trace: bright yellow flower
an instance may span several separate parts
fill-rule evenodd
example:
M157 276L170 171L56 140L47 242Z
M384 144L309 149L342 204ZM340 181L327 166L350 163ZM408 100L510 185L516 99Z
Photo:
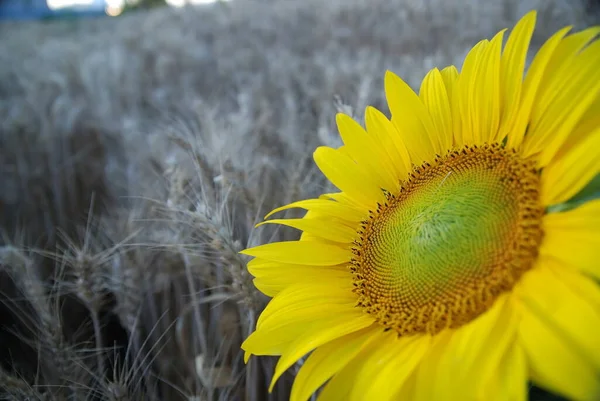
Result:
M318 400L347 401L526 400L528 380L574 400L600 400L600 288L595 280L600 279L600 200L593 200L573 209L559 212L556 207L576 195L600 170L600 41L596 40L600 26L569 35L568 27L557 32L540 49L523 78L524 65L537 14L530 12L517 23L502 51L504 31L477 44L467 56L460 74L453 66L428 72L417 95L396 74L385 74L385 89L392 121L374 108L366 109L366 130L348 116L338 114L337 123L344 145L338 149L319 147L313 155L318 167L341 192L296 202L273 211L299 207L309 211L304 218L265 221L303 230L301 240L266 244L242 252L255 258L247 264L258 289L272 298L242 348L250 355L281 355L273 377L274 383L286 369L313 350L294 380L291 401L304 401L327 381Z

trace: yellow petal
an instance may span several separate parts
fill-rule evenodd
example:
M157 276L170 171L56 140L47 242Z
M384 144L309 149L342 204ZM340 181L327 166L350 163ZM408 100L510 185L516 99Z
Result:
M600 157L598 157L598 149L600 149L600 126L595 131L590 133L583 139L574 144L566 153L559 154L554 161L543 169L542 176L541 200L544 205L552 205L565 202L574 196L590 182L600 171Z
M303 218L299 219L277 219L261 222L255 226L258 227L267 224L278 224L294 228L331 241L342 243L351 243L357 236L356 230L348 226L330 219L329 220L321 219L312 219Z
M281 263L302 264L316 266L331 266L349 262L352 256L351 251L341 247L318 242L287 241L270 243L246 249L239 253Z
M459 399L463 397L478 399L486 392L485 386L497 371L500 362L515 338L517 326L517 319L512 302L509 295L505 294L499 297L489 310L468 324L453 331L445 349L438 352L442 353L437 366L436 382L431 390L433 394L432 399L439 399L445 396L451 399Z
M470 86L469 106L472 118L474 119L473 130L474 128L473 136L476 144L489 143L497 136L500 117L500 62L503 37L505 30L501 30L482 50L482 52L478 60L478 64Z
M267 219L276 213L293 208L302 208L309 211L314 211L324 215L328 215L337 218L352 222L360 222L366 218L368 214L358 208L339 202L323 199L309 199L305 200L297 201L284 206L278 207L265 216L265 219Z
M527 401L528 397L528 368L525 354L523 348L518 341L513 341L507 350L499 365L497 372L491 379L480 399L487 401Z
M429 350L424 356L421 362L415 371L415 388L411 400L416 401L428 401L436 399L436 394L443 394L440 389L451 389L452 376L448 375L440 375L438 371L440 369L442 361L446 356L446 351L450 343L454 330L444 330L433 337L432 345ZM432 377L436 380L432 384Z
M532 111L531 120L527 136L523 144L523 156L528 157L539 153L538 167L543 167L549 163L566 139L572 132L588 109L599 95L600 91L600 40L589 45L572 59L566 67L557 72L558 76L547 82L543 82L539 89L545 89L540 95L538 102ZM544 99L547 103L542 103Z
M543 223L545 235L540 248L540 255L555 259L565 266L575 270L580 270L600 280L600 233L598 229L600 225L600 200L593 200L575 209L564 212L552 213L545 216Z
M373 325L332 341L316 349L306 360L297 374L292 387L290 401L305 401L324 383L353 360L356 356L370 340L377 337L373 335L376 330L382 330L378 324Z
M332 245L339 246L339 242L338 244L333 243L333 244L329 241L325 240L322 238L306 232L303 232L298 240L304 242L310 241L314 241L328 244Z
M407 179L408 175L412 170L412 165L408 151L405 144L395 126L378 110L372 107L366 107L365 120L368 133L378 137L380 142L387 153L393 165L397 181Z
M349 276L347 280L339 280L328 282L321 281L312 283L308 286L303 283L298 283L287 288L272 299L270 301L257 320L257 330L264 326L277 326L281 325L277 318L293 319L289 316L294 314L298 317L313 314L314 316L323 315L329 315L329 310L335 308L352 313L361 309L355 307L357 296L353 292L352 278ZM327 308L322 307L327 304Z
M399 190L399 183L394 173L394 168L391 161L388 158L387 152L379 145L377 136L368 134L360 125L349 116L341 113L336 114L336 121L340 135L351 158L369 174L378 184L378 186L392 192Z
M600 399L600 345L597 334L600 329L600 312L558 280L544 265L543 259L538 266L525 274L515 288L515 294L520 298L522 319L519 329L519 337L527 355L533 380L543 387L574 400L589 401Z
M372 351L377 348L379 339L382 333L378 333L374 336L373 341L369 341L358 354L337 373L324 387L318 396L317 401L349 401L349 396L357 376L365 361Z
M556 276L557 280L561 282L570 289L571 292L578 294L596 310L600 311L600 286L597 281L574 270L567 268L555 260L549 259L544 259L544 266L548 267L552 274Z
M517 148L521 145L530 120L532 109L537 99L536 96L546 68L554 52L562 39L572 27L565 27L554 34L544 43L537 53L528 69L523 85L521 99L515 122L508 137L507 147Z
M427 110L420 100L416 93L399 77L390 71L387 71L385 75L385 91L386 97L391 113L391 121L397 128L408 150L414 164L420 165L424 162L432 162L436 155L442 152L440 141L430 116Z
M384 203L385 199L384 194L378 184L373 181L369 175L351 159L347 156L329 147L318 147L314 153L314 159L318 167L323 173L336 187L367 208L371 208L378 202Z
M461 145L477 143L477 132L479 125L478 116L475 112L475 102L473 94L475 85L475 79L481 59L489 43L487 40L482 40L475 45L469 52L465 58L457 84L457 100L460 112L462 124L460 131L462 139Z
M600 95L589 108L579 122L573 133L569 136L555 157L557 158L568 152L571 148L581 141L587 139L592 132L597 131L600 126Z
M420 98L427 108L430 114L439 137L442 152L451 148L453 144L453 128L452 115L450 105L450 99L442 75L438 69L434 68L423 79L419 93Z
M365 210L363 206L360 205L357 201L353 199L344 192L336 192L334 193L324 193L319 195L319 199L324 200L333 200L347 206L357 208L361 210Z
M276 295L284 289L290 286L301 283L309 284L321 280L326 282L330 282L334 280L346 280L351 276L347 266L310 266L291 264L287 264L256 258L247 263L247 268L251 275L255 277L254 282L255 286L263 293L268 296L272 297Z
M354 321L359 329L368 323L373 323L372 319L367 322L369 316L359 313L359 309L348 306L333 305L325 310L316 310L312 313L294 313L290 315L279 314L275 322L269 321L252 333L243 343L241 348L245 351L245 360L251 355L272 356L283 355L289 348L290 344L294 344L299 338L309 338L320 333L326 333L325 336L331 336L332 327L336 328L343 327L352 327Z
M516 337L516 332L519 320L510 296L503 296L497 300L494 306L469 327L461 338L463 341L458 344L467 349L462 358L458 385L462 379L462 385L477 394L477 398L484 399L488 390L484 384L493 378L497 371L503 358L512 346ZM473 384L469 386L473 381L481 385Z
M459 92L458 87L459 73L455 66L449 66L441 70L441 75L448 95L449 103L451 108L452 120L453 141L452 145L456 147L463 145L462 128L462 121L459 104Z
M339 280L332 282L318 282L307 285L303 283L298 283L288 287L272 298L259 317L256 326L256 330L242 343L242 348L249 353L259 355L281 355L288 345L298 337L309 331L318 331L327 328L333 318L342 317L346 319L360 318L365 313L359 308L355 308L356 296L352 291L352 281L350 277L346 282Z
M573 68L569 65L588 44L595 39L600 32L600 27L594 26L579 32L566 36L561 42L554 53L546 69L544 80L551 81L561 80L557 74L562 74L565 70ZM552 101L543 95L551 88L551 85L540 88L540 105L545 108Z
M318 272L314 267L311 269L305 269L297 273L302 276L294 278L288 274L273 275L261 277L257 277L253 279L254 286L262 293L268 297L274 297L287 287L299 283L310 284L316 280L323 279L331 280L332 279L342 279L345 273L336 271Z
M569 154L572 150L580 145L582 141L589 141L591 136L596 136L600 125L600 95L589 108L579 122L573 133L568 136L550 163L549 166L553 164L556 161L560 161L565 155Z
M516 24L508 39L501 58L501 69L502 111L499 133L495 140L501 141L510 133L520 106L520 99L522 91L523 78L523 74L530 42L536 22L536 11L530 11Z
M332 318L329 327L308 331L303 335L298 337L292 342L288 346L285 351L279 359L270 386L269 391L271 391L276 382L283 373L299 359L316 348L329 342L373 325L374 319L359 308L355 308L355 314L351 316L347 315L342 315Z
M427 335L420 335L404 337L398 337L397 333L390 331L381 336L379 344L364 361L353 384L349 401L377 400L382 401L396 401L395 395L400 392L430 346L433 338Z
M414 396L416 388L415 371L413 371L409 378L405 380L405 381L398 391L398 392L394 394L392 400L415 400Z

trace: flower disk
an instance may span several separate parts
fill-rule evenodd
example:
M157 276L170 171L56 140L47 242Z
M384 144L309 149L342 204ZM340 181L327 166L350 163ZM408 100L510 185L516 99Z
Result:
M403 335L427 332L434 335L445 328L459 327L485 312L499 295L511 289L524 272L533 266L542 236L541 219L544 211L539 202L539 178L533 163L524 161L513 151L507 150L498 145L479 147L468 147L437 158L434 164L427 164L416 170L403 186L398 195L387 194L387 201L363 223L360 240L355 242L353 264L354 281L360 304L383 325Z

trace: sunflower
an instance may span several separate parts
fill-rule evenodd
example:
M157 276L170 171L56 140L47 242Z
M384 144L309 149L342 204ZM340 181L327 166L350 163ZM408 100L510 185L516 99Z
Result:
M515 26L503 47L504 30L474 46L466 56L460 74L454 66L428 72L417 94L391 71L385 74L385 92L392 119L370 106L365 111L365 128L346 115L338 114L336 120L344 146L317 148L313 157L320 170L340 191L278 207L267 216L293 207L308 210L303 218L265 220L304 231L299 240L264 244L241 252L254 258L247 264L257 289L272 298L258 319L255 330L243 343L247 361L251 354L279 356L271 386L291 366L308 354L295 378L290 400L306 401L318 388L320 401L457 400L526 400L529 381L572 400L600 400L600 231L600 200L591 200L575 207L559 207L579 193L600 171L600 41L596 40L600 26L569 35L570 27L559 30L542 45L524 75L527 53L537 17L531 10Z

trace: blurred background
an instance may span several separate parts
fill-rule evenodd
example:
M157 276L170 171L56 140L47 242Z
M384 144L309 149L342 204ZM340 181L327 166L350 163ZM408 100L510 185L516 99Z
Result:
M453 64L459 68L467 51L478 41L512 25L531 8L539 11L529 59L550 35L566 24L581 29L600 22L600 2L587 0L153 0L0 0L0 400L237 400L244 401L287 400L294 376L302 361L283 376L270 395L267 391L276 358L253 358L245 365L239 348L268 300L255 289L239 250L269 241L297 239L299 233L289 228L253 227L272 208L333 190L313 165L312 152L319 145L339 146L334 113L344 111L361 121L365 107L370 104L388 113L383 94L383 75L388 68L403 77L416 91L428 70ZM531 386L530 400L561 399ZM583 191L576 200L586 199L600 183Z

